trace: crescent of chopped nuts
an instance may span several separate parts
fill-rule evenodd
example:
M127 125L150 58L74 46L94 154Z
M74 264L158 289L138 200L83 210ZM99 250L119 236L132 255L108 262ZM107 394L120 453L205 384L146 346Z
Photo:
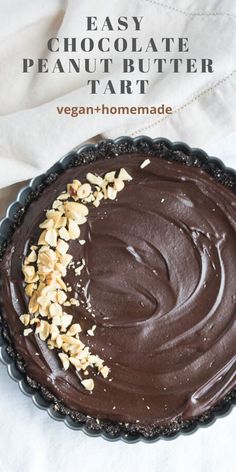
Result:
M46 342L49 349L57 349L63 367L65 371L71 366L85 375L89 374L88 367L96 369L106 379L110 370L98 355L91 354L89 348L80 341L79 334L82 330L79 323L73 323L73 316L64 311L64 307L73 305L79 307L80 301L76 298L68 298L68 293L72 290L63 280L67 273L67 268L73 266L76 276L80 274L85 265L84 258L76 268L72 256L68 254L69 246L69 241L77 239L81 245L86 244L85 240L79 240L80 232L80 226L86 222L89 211L88 204L98 207L103 199L115 200L117 195L132 178L125 169L121 167L120 171L110 171L103 177L88 173L86 177L87 181L83 184L77 179L67 185L66 190L56 197L51 208L46 211L46 219L38 226L41 230L37 245L31 246L29 254L25 258L22 267L25 284L25 293L29 297L28 308L28 313L21 315L19 319L26 328L22 331L25 337L34 331L42 341ZM91 393L94 388L94 382L92 378L81 380L82 386ZM94 336L96 325L86 332L91 336ZM92 311L90 304L87 311Z
M86 379L81 382L83 386L84 386L86 390L91 391L94 389L94 383L93 379Z

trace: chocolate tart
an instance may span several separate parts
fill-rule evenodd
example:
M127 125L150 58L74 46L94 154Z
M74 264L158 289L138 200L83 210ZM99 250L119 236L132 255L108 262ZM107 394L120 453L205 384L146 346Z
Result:
M21 191L16 202L11 205L1 225L1 286L2 300L1 323L1 359L7 364L10 375L18 382L24 393L31 395L38 406L47 410L53 418L64 421L71 428L80 429L91 435L99 435L112 440L121 438L129 442L175 437L179 432L190 433L200 425L208 425L217 416L225 414L236 401L236 364L235 353L236 331L236 291L235 287L236 265L236 173L231 169L227 169L220 160L208 157L202 150L190 148L182 143L174 143L162 138L153 140L147 137L130 138L123 137L113 141L107 140L94 145L86 145L67 155L46 173L32 180L29 186ZM70 246L70 254L86 260L86 271L82 274L81 282L93 306L97 327L95 336L85 339L92 351L100 354L111 370L107 379L93 373L96 387L91 394L82 387L73 369L64 371L54 350L50 350L34 333L25 338L19 316L27 310L21 266L29 245L34 243L45 211L73 178L83 181L88 172L101 175L124 167L133 178L115 200L104 200L98 208L92 208L81 235L88 242L80 247L75 240ZM83 323L87 330L93 321L82 306L71 308L75 321ZM70 274L67 279L75 292L76 288L75 276ZM139 167L147 158L149 163L143 168Z

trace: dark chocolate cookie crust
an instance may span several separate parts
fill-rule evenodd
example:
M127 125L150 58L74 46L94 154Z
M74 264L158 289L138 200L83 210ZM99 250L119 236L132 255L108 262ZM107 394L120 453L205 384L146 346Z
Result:
M217 180L236 194L236 173L230 169L226 169L218 159L210 158L202 151L190 148L182 143L171 143L164 139L152 140L146 137L140 137L135 139L127 138L120 138L115 141L103 141L95 145L87 145L71 153L42 176L33 180L30 186L21 192L17 201L8 212L8 218L2 222L0 243L2 256L7 245L10 241L15 228L19 226L30 203L37 198L45 187L49 185L68 167L72 167L102 159L111 159L126 153L139 153L147 156L156 156L161 159L178 161L188 166L193 166L202 168ZM24 363L20 356L14 351L8 331L6 323L2 321L3 344L2 351L2 356L7 364L10 364L10 370L13 376L20 382L25 393L33 394L39 406L48 408L53 418L64 419L67 425L77 429L82 429L89 434L96 435L101 434L105 437L111 439L123 438L128 441L136 441L141 438L150 440L154 440L160 437L175 437L178 432L190 432L196 429L198 425L207 425L218 415L224 414L236 400L236 390L231 391L220 403L203 415L190 421L177 420L164 426L158 426L154 424L150 426L143 426L136 424L100 421L64 407L61 402L48 391L32 379L28 377L24 367Z

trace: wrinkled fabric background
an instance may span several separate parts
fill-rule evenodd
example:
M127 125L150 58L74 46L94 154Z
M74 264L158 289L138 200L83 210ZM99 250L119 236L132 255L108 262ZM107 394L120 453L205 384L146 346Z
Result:
M106 137L146 134L152 137L163 136L173 140L182 140L192 146L204 148L209 154L218 156L229 166L236 168L235 144L236 140L236 75L235 71L236 27L236 2L229 0L198 0L159 1L153 0L67 0L20 0L0 0L0 208L1 215L24 181L44 171L67 152L81 143ZM29 398L25 397L10 379L4 367L0 365L0 472L40 472L70 470L129 472L173 472L185 471L198 472L233 472L236 468L235 450L236 410L223 419L219 419L209 428L200 429L195 435L181 437L173 441L160 441L154 444L143 444L127 445L120 442L108 443L101 439L92 439L79 432L69 430L62 424L51 420L45 412L37 409ZM206 57L213 58L215 65L215 74L149 74L150 85L148 96L90 96L86 84L88 77L84 74L22 74L22 57L47 57L52 62L55 58L46 48L47 39L53 36L86 37L84 17L90 15L103 19L107 15L114 19L119 16L144 16L141 36L144 41L151 36L188 36L191 52L187 56L197 58ZM82 116L75 118L55 113L56 106L88 106L95 103L113 105L157 105L164 103L173 107L173 115L161 117L151 115L143 117L131 116ZM113 73L108 77L97 77L103 82L109 78L116 82L121 78L115 57ZM120 32L114 31L108 35L115 38ZM94 38L104 35L99 31L93 34ZM95 51L89 57L98 56ZM82 57L78 52L73 56ZM172 52L171 57L179 57ZM130 30L130 36L136 35Z

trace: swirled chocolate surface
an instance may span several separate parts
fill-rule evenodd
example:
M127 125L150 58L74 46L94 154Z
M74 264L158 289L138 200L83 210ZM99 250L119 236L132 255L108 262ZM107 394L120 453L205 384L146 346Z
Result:
M143 169L139 168L146 156L130 154L111 159L99 161L67 170L31 204L20 227L16 230L5 254L2 269L5 316L15 348L23 357L27 374L49 390L68 407L100 418L145 424L164 424L178 417L185 419L200 415L220 401L236 384L236 197L232 192L200 169L151 157L151 163ZM103 201L98 208L90 207L88 222L82 226L81 238L87 241L83 247L76 241L71 242L69 252L75 260L85 259L86 266L80 277L79 287L74 271L69 270L65 280L72 286L71 296L78 296L82 304L78 307L68 307L67 312L73 314L75 322L80 322L84 331L96 323L95 336L81 335L92 352L98 354L112 370L107 380L90 371L90 376L95 378L95 389L91 394L82 387L73 368L63 371L57 355L33 333L24 338L22 325L18 318L27 308L21 265L29 246L37 241L39 224L44 218L45 211L69 182L76 178L83 181L88 171L101 175L124 166L133 177L115 201ZM96 318L86 308L88 301Z

